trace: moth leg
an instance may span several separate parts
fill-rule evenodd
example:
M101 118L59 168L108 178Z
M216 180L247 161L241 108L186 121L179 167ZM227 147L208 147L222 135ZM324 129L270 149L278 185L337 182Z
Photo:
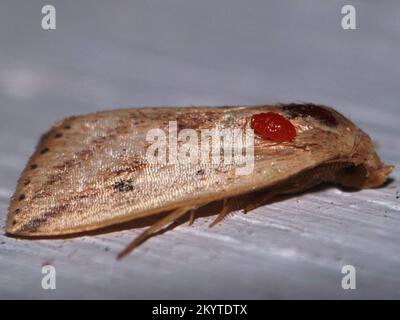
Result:
M190 211L189 226L192 226L195 220L195 209L191 209Z
M235 199L233 198L223 199L223 207L221 211L215 219L209 226L210 228L214 226L223 220L234 208L235 203Z
M122 251L118 254L117 259L119 260L127 255L142 243L160 230L164 227L180 218L190 210L194 207L183 207L175 210L166 216L155 223L147 229L136 238Z

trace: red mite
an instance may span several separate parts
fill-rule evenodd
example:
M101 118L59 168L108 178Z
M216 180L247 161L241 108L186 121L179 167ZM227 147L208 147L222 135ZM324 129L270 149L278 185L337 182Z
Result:
M255 133L265 139L269 139L275 142L289 142L293 140L296 136L296 132L295 128L291 122L279 114L273 112L264 113L256 114L251 117L251 128L253 128Z

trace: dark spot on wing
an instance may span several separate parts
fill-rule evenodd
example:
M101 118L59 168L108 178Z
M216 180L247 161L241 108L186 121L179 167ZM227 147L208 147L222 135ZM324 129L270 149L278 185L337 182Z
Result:
M58 174L60 175L56 175L52 174L54 175L50 175L47 181L46 180L46 185L52 185L56 183L57 181L61 179L62 175Z
M65 160L63 164L59 165L53 166L54 169L59 170L68 170L75 166L76 166L82 163L82 161L86 161L90 159L89 158L93 156L93 151L86 149L88 150L83 150L76 153L75 154L76 158Z
M41 154L43 155L44 154L48 152L49 150L49 148L45 148L41 150L40 153Z
M18 199L19 201L23 201L25 198L25 194L21 194Z
M140 171L146 168L148 164L147 163L146 161L139 156L138 155L134 155L122 161L118 166L118 167L113 169L113 172L118 175L125 173L136 173L134 172Z
M65 161L64 162L64 163L60 165L55 166L52 168L59 170L67 170L71 168L76 165L77 165L81 162L77 159L70 159Z
M59 215L64 211L67 209L68 205L64 204L65 205L59 205L55 207L54 207L50 210L45 212L39 217L37 217L33 219L22 225L19 229L19 231L27 231L34 232L38 230L40 226L41 226L47 222L49 218L51 218Z
M18 228L20 232L27 231L34 232L38 230L40 226L46 222L47 220L48 219L44 217L40 217L32 220L27 223L23 224L20 228L19 226Z
M132 180L122 180L113 184L114 191L115 190L121 192L128 192L133 190L134 188L132 184Z
M220 117L219 113L209 111L199 113L183 113L177 116L177 127L178 131L185 129L194 129L194 130L198 129L214 127L216 120Z
M196 174L196 175L201 176L203 176L205 174L205 170L203 169L201 169L197 171Z
M294 103L292 104L283 105L283 110L285 110L291 118L303 117L307 117L309 116L314 118L320 121L326 125L331 127L335 127L339 124L337 120L328 109L322 107L314 104L309 103L305 104L296 104Z

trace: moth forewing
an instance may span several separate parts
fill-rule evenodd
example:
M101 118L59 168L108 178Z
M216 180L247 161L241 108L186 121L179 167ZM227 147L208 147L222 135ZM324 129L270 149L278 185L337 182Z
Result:
M298 191L324 181L331 181L358 188L380 186L393 168L383 165L375 152L369 137L346 118L330 108L310 104L302 105L288 105L223 107L155 108L122 109L68 118L58 123L43 137L19 179L16 191L11 200L6 228L8 233L23 236L47 236L68 234L91 230L172 210L182 215L178 208L196 208L213 201L232 198L258 190ZM217 129L230 130L228 136L216 147L205 142L204 135ZM324 166L324 170L315 170L315 177L302 184L301 180L290 180L305 171L312 176L312 170ZM249 152L239 155L249 130L253 134ZM234 142L221 153L219 148L230 139ZM230 149L232 153L235 149L238 161L232 161L232 154L226 151ZM158 138L167 143L157 148L155 143ZM351 171L352 167L364 168L363 173ZM285 125L289 130L280 135L279 130L285 130ZM291 181L297 185L291 189ZM206 160L214 153L210 162Z

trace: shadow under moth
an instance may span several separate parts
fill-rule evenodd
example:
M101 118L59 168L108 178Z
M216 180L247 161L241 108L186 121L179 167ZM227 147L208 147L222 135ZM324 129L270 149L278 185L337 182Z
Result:
M199 212L211 203L221 202L221 209L211 226L219 222L231 212L240 208L247 212L266 203L273 197L299 192L319 184L327 182L354 189L380 187L394 167L382 163L375 151L370 137L348 119L331 108L312 104L279 104L275 105L219 107L190 107L186 108L166 107L121 109L67 118L57 123L43 136L21 175L10 203L6 231L10 235L23 238L54 237L82 234L148 217L154 218L152 224L119 254L120 259L148 238L184 218L193 222ZM240 132L249 132L251 157L238 156L239 161L232 161L233 149L239 156L246 145ZM218 132L231 132L230 140L226 137L218 146ZM246 159L251 161L248 172L240 173ZM213 149L211 139L217 147Z

